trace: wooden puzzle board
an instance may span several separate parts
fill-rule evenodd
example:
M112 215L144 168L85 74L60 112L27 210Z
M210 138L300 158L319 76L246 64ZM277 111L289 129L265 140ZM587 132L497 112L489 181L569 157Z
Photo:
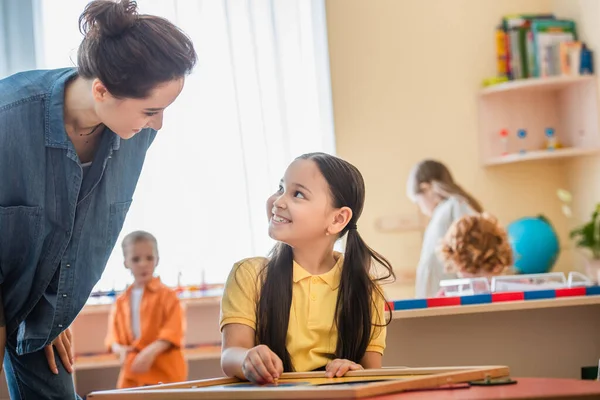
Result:
M159 400L184 399L196 400L215 399L337 399L354 399L412 390L431 388L489 378L509 377L509 368L504 366L479 366L474 367L410 368L388 368L349 372L346 376L339 378L324 378L324 372L292 373L284 373L276 384L268 385L256 385L233 378L221 378L131 389L95 392L86 397L91 400L131 400L136 399Z

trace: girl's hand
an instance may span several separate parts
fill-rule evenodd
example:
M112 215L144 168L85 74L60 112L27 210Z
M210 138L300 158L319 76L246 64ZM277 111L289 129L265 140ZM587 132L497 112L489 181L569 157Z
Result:
M282 375L283 371L283 365L281 359L265 345L259 345L252 348L247 351L242 363L242 371L246 379L254 383L261 384L272 383Z
M326 369L326 378L340 377L344 376L348 371L361 370L364 368L361 365L346 359L335 359L327 364Z

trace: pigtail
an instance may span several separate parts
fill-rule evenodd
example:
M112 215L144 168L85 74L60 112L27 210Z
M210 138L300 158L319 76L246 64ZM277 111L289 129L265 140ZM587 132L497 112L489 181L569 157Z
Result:
M372 249L365 243L354 225L349 224L350 228L347 235L346 248L335 312L335 320L338 330L338 337L336 351L336 357L350 360L358 363L362 359L371 340L372 326L386 326L391 320L391 312L388 308L388 316L387 321L373 321L373 310L376 310L377 296L381 296L385 302L385 297L377 283L395 277L393 270L389 261ZM374 261L385 269L383 276L373 278L372 269Z
M262 287L257 305L257 327L256 331L258 343L268 346L282 360L284 372L292 372L294 369L291 358L286 346L286 342L292 298L293 282L293 252L291 247L284 243L277 243L271 253L267 264L260 275L262 279Z

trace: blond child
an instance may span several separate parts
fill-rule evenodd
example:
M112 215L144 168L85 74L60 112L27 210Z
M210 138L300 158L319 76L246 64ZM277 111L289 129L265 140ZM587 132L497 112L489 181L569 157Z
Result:
M182 352L184 333L184 322L181 306L176 292L163 284L158 277L154 277L154 272L159 260L157 242L154 236L147 232L137 231L125 236L122 245L126 268L130 269L135 281L116 301L112 309L109 321L109 329L105 344L109 349L120 356L122 367L117 384L118 388L136 387L161 383L181 382L187 379L187 365Z

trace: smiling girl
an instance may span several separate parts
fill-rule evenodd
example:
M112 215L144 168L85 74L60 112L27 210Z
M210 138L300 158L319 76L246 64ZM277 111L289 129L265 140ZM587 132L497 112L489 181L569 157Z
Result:
M223 338L222 367L226 374L259 383L273 383L283 372L323 370L328 377L343 376L347 371L365 368L380 368L385 347L386 329L385 299L378 282L393 276L392 267L386 259L367 246L358 232L357 223L364 207L365 191L363 178L355 167L342 159L324 153L312 153L297 158L287 169L276 194L269 199L272 204L269 235L278 242L268 258L257 257L244 260L235 265L227 281L222 301L220 324ZM347 233L345 254L333 251L335 242ZM375 265L383 267L384 276L376 276Z

